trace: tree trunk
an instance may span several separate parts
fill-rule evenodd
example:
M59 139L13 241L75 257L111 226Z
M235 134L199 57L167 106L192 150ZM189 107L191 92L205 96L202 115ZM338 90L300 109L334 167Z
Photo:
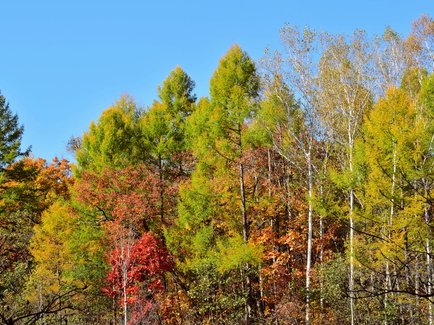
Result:
M427 295L432 295L433 277L432 271L433 271L431 256L431 247L430 242L431 236L431 228L429 225L431 221L431 217L427 207L425 207L424 211L424 215L427 231L427 236L425 245L426 247L426 257L427 281ZM433 304L428 302L428 317L429 325L433 325ZM425 196L428 197L428 192L427 183L425 179L423 179Z
M246 207L246 197L245 193L244 174L244 165L240 162L239 169L239 177L240 187L241 207L242 218L243 238L244 242L248 242L249 231L248 227L249 227L248 223Z
M350 232L349 236L350 238L350 269L349 282L350 302L350 309L351 325L355 325L355 310L353 293L354 291L354 222L353 218L354 200L354 193L352 188L349 194L349 204L350 210L349 209Z
M123 283L123 311L124 315L123 319L124 321L124 325L127 325L128 321L127 310L127 290L128 280L127 265L127 261L128 257L125 255L129 253L129 252L124 251L129 248L125 247L124 243L122 243L121 246L121 252L123 261L122 262L122 271L123 277L122 281Z
M355 325L355 307L353 294L354 292L354 225L354 189L351 187L349 191L349 213L350 231L349 235L350 239L350 275L349 273L350 311L351 325ZM349 157L348 161L351 178L354 170L353 167L353 146L354 140L352 134L351 119L348 122L348 139Z
M307 155L308 173L308 230L307 249L306 272L306 287L305 285L306 293L306 310L305 321L306 325L310 325L310 276L311 270L312 250L313 228L313 175L310 145L309 146L309 151Z
M160 154L158 157L158 167L160 186L160 194L159 192L160 200L160 214L162 225L164 225L164 183L163 185L164 179L163 173L162 158Z
M249 237L249 228L247 212L246 195L245 191L244 170L244 166L241 161L239 164L239 179L240 193L241 205L242 225L243 241L247 244ZM247 298L245 307L246 311L245 320L246 324L250 324L253 315L255 310L256 304L253 292L252 285L252 279L249 271L251 266L248 264L246 264L246 275L245 277L247 293ZM238 140L240 160L243 156L243 147L241 133L241 123L238 126Z

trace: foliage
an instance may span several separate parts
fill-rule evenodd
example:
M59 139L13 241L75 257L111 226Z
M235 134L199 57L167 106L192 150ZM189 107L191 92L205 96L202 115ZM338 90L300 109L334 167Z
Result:
M283 52L268 52L258 65L237 45L232 46L220 61L210 81L210 98L195 99L194 82L181 67L175 67L157 89L158 98L146 109L141 109L129 96L123 96L92 123L82 137L72 138L69 145L77 160L73 175L68 161L22 158L20 143L23 129L0 94L0 322L7 324L202 324L335 324L434 324L433 205L434 200L433 143L434 119L433 20L425 15L416 21L407 39L387 27L383 35L372 38L360 30L345 36L286 26L282 30Z
M30 244L33 234L33 227L41 222L41 216L58 198L69 200L69 188L73 182L71 178L71 169L68 161L55 159L49 165L44 159L37 159L25 158L7 167L2 174L3 177L0 190L0 261L0 316L5 319L26 318L37 310L35 306L27 304L24 298L24 290L28 276L32 273L33 259L30 253ZM38 309L48 311L53 309L49 305L41 304Z
M5 97L0 93L0 162L0 170L2 170L9 165L13 163L16 159L24 154L28 153L30 149L25 152L21 152L20 145L21 147L21 140L24 128L18 124L18 116L11 111Z
M84 134L82 138L82 142L76 153L76 157L78 165L78 171L87 170L99 171L106 167L124 167L128 165L130 161L134 161L138 152L136 141L138 110L132 98L124 96L112 106L105 110L99 119L97 123L92 122L89 128L89 131Z
M170 271L173 266L167 251L155 237L155 236L148 232L143 234L138 240L132 240L126 233L118 234L119 238L116 246L110 253L109 261L111 268L106 279L106 286L102 289L105 294L113 298L118 298L120 305L131 305L133 310L131 317L134 323L139 323L141 319L148 319L149 314L153 307L154 303L153 295L164 289L163 282L163 276L165 272ZM124 228L117 231L125 232Z

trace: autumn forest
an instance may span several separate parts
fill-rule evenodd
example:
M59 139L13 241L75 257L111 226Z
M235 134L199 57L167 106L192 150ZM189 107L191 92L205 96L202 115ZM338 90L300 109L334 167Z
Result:
M434 20L424 14L410 26L406 38L387 27L382 35L371 36L359 29L346 36L286 25L281 30L281 50L268 49L260 60L254 61L243 49L234 44L218 62L209 84L209 97L196 98L194 81L179 65L158 85L158 98L148 107L140 107L131 96L123 96L102 112L83 135L69 139L68 150L75 156L74 163L55 158L51 162L34 156L20 144L24 129L5 96L0 95L0 324L413 324L434 324Z

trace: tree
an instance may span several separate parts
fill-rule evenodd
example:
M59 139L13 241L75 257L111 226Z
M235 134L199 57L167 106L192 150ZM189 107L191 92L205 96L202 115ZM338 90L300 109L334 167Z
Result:
M355 245L355 256L360 264L375 274L370 281L360 278L361 291L370 296L379 295L383 297L382 316L384 323L395 323L404 317L403 312L404 308L410 308L406 315L414 313L408 298L414 295L425 296L429 307L432 293L430 275L432 268L430 259L431 231L427 226L431 220L426 218L425 213L428 202L426 200L430 196L423 186L429 163L429 140L432 136L427 131L427 120L418 114L414 104L402 89L390 88L384 98L378 101L364 122L364 145L366 176L363 189L364 201L363 226L359 226L362 236L358 236L360 242ZM416 261L425 256L427 260L425 267ZM400 312L393 313L393 307L398 308ZM428 318L432 321L432 312Z
M370 64L370 51L364 32L356 31L348 41L343 35L331 36L325 35L323 40L325 49L322 55L319 70L322 104L320 109L322 122L333 144L339 148L341 164L340 168L342 184L347 195L347 206L349 226L349 259L350 263L349 280L351 324L356 323L356 316L354 298L351 293L354 288L354 247L355 211L356 207L355 196L355 177L356 173L354 161L355 142L360 132L360 127L364 116L371 106L372 102Z
M239 195L242 220L242 232L243 240L247 243L249 236L249 223L247 213L247 206L244 179L244 164L241 160L246 146L243 139L246 128L246 122L253 117L255 109L255 101L258 95L259 87L259 79L256 73L255 65L245 53L237 46L233 46L221 60L218 67L210 81L210 92L211 98L210 107L218 122L210 125L214 136L213 148L215 152L230 162L236 161L238 163L240 191Z
M78 177L83 170L101 171L105 167L121 168L125 167L133 162L137 162L140 151L138 147L137 121L139 114L139 110L131 97L124 96L112 106L105 110L102 114L97 123L92 122L90 126L89 131L84 134L80 145L76 151L76 157L78 165L77 172Z
M135 240L132 234L127 234L128 230L116 223L110 226L112 235L116 237L116 246L110 253L109 261L111 268L106 279L107 284L103 289L104 293L113 298L119 298L119 304L123 307L124 319L124 324L128 324L128 306L132 306L134 311L130 316L133 322L140 324L143 319L150 321L156 321L155 316L150 315L153 308L154 300L154 294L163 289L163 275L172 269L172 262L166 249L155 237L152 233L146 232L139 238Z
M188 74L185 73L181 67L177 66L169 75L160 87L158 87L158 92L161 103L167 106L167 110L172 113L173 118L177 116L179 120L183 121L186 117L190 116L194 109L194 104L196 100L196 97L193 92L195 84Z
M99 223L116 220L120 220L133 229L136 233L140 233L144 231L161 229L162 225L156 222L159 210L158 204L159 194L158 179L153 170L148 168L144 165L126 167L122 169L112 168L106 168L99 173L91 172L82 173L81 179L77 183L75 190L75 199L92 211Z
M5 97L0 93L0 170L4 170L4 168L13 163L17 158L26 154L30 151L30 148L23 152L20 150L22 136L24 128L18 124L18 116L13 114L10 109L9 105L6 101Z
M171 191L181 179L185 178L190 173L191 167L191 156L187 148L185 136L186 120L194 110L196 97L193 93L194 82L180 67L176 67L169 75L163 83L158 89L160 101L156 101L141 117L139 121L143 161L156 168L160 182L159 186L160 190L160 213L161 222L173 221L175 215L176 197ZM166 215L171 219L165 220Z
M68 243L74 230L75 220L74 216L71 210L65 203L56 202L42 214L41 223L34 227L34 234L31 239L29 249L34 259L35 266L29 279L26 286L26 297L30 303L36 306L36 310L42 310L41 306L52 304L51 312L57 310L56 317L57 321L63 322L64 316L61 312L66 309L74 309L72 296L77 294L83 289L82 285L71 278L70 273L75 266L73 262L71 247Z
M250 255L250 261L236 246L246 247L246 252L251 252L250 233L249 228L252 221L248 214L249 207L246 177L245 155L248 147L246 140L248 124L255 112L259 86L259 81L254 64L245 52L238 46L233 46L221 60L211 80L210 87L211 99L200 99L195 111L188 119L189 146L197 159L196 167L189 182L181 185L180 194L179 215L176 229L167 236L168 244L179 252L181 269L195 277L198 281L189 291L190 296L195 298L204 314L211 319L221 317L226 320L240 321L243 316L247 322L255 317L257 298L253 288L252 282L256 272L253 266L258 261L257 254ZM216 312L221 308L230 308L231 312L226 315ZM224 284L216 282L218 277L222 277ZM214 294L218 287L221 291L219 295ZM228 264L228 255L232 262ZM230 289L237 287L236 292ZM181 238L180 243L175 238Z
M399 87L402 79L405 72L414 67L412 60L412 55L405 46L405 42L396 31L388 27L381 36L376 38L373 45L373 67L375 72L374 76L377 85L378 95L383 96L387 89L391 87Z
M58 198L69 199L69 187L72 183L70 166L67 161L54 159L49 165L45 160L25 158L13 164L4 170L3 175L4 179L0 191L0 314L0 318L10 323L16 322L20 319L32 317L39 317L44 314L50 314L55 308L51 302L43 306L38 310L33 309L33 305L26 304L24 293L26 281L32 270L32 257L29 250L29 245L33 232L33 227L41 222L41 216Z
M259 81L254 64L248 56L239 46L234 45L220 61L219 65L210 81L210 99L209 112L212 116L208 125L210 131L212 151L227 163L232 164L238 171L239 192L236 194L239 198L243 242L247 243L250 237L249 228L251 221L249 220L245 176L246 168L243 160L246 149L245 136L248 121L254 116L259 88ZM256 304L252 286L251 275L246 276L247 295L245 321L248 322L255 314Z
M413 22L412 26L412 30L409 36L405 41L405 45L406 49L409 53L414 65L422 69L424 68L429 71L433 71L434 65L434 52L433 48L434 42L434 22L432 18L427 15L421 15L417 20ZM419 81L422 82L423 75L419 75Z
M316 146L319 142L320 138L318 118L318 113L320 102L319 88L316 65L317 61L318 33L308 28L303 30L287 25L281 30L281 36L285 51L283 55L279 53L266 62L266 68L268 72L268 91L273 93L285 110L284 121L290 125L284 132L283 141L276 142L274 146L286 161L297 169L301 168L301 173L304 180L307 196L307 210L305 286L305 323L309 324L311 320L310 304L311 300L311 283L313 242L314 194L314 188L317 170L315 158L318 151ZM285 92L286 83L292 92L298 95L297 99L301 109L296 111L292 105L292 97L282 96Z
M82 215L78 218L80 226L73 235L74 246L89 252L77 251L72 254L82 272L74 272L78 279L82 278L86 281L93 280L97 281L93 286L100 286L109 297L120 300L119 306L122 306L124 322L139 315L148 317L149 310L138 308L141 304L146 305L153 304L153 315L158 311L157 296L151 299L145 298L149 296L142 273L138 268L152 268L153 263L159 263L159 258L170 263L164 244L156 236L161 236L163 226L158 218L159 212L159 180L152 167L148 168L144 165L133 165L122 169L116 168L106 168L99 172L83 172L76 185L74 198L80 203ZM98 257L101 246L105 253L105 258L108 264L108 270L105 264L81 259ZM161 265L162 272L155 270L160 280L167 269ZM98 281L101 273L106 273L104 283ZM145 248L149 244L152 251L148 254ZM141 265L140 258L149 258ZM153 231L156 235L149 233ZM154 275L146 273L151 277Z

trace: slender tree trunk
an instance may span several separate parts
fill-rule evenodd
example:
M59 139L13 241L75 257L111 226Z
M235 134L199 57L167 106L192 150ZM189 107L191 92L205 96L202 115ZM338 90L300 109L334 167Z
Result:
M416 301L416 309L417 311L420 310L420 305L419 288L419 283L420 279L419 272L420 267L419 260L419 256L416 256L415 261L415 269L414 278Z
M350 302L350 309L351 325L355 325L355 307L353 294L354 292L354 220L353 216L354 210L354 190L352 187L349 192L349 210L350 232L350 273L349 280ZM350 173L352 176L353 170L353 142L351 134L351 129L350 125L348 130L349 140L349 165Z
M112 323L113 325L117 323L118 322L117 317L117 313L118 305L115 297L113 297L112 300ZM111 288L114 289L114 286Z
M308 166L308 231L307 250L306 273L306 312L305 321L306 325L310 325L310 280L312 253L313 224L313 174L311 158L311 154L310 145L309 146L309 150L307 160Z
M324 243L324 230L323 217L321 214L319 222L320 240L321 245L320 247L319 260L321 267L323 264L324 246L323 241ZM323 279L321 276L320 281L320 306L321 310L323 310L324 296L323 298L324 286Z
M270 198L272 195L272 170L271 155L271 151L269 148L267 151L267 161L268 165L267 169L268 173L268 183L269 181L268 194ZM276 280L274 276L273 275L272 286L272 296L275 297L277 291L276 284ZM276 227L274 222L272 218L270 221L270 226L273 232L279 233L278 222ZM274 320L275 324L278 324L278 317L274 307ZM272 258L273 264L276 263L276 258L273 253L273 256ZM276 249L276 248L273 243L273 250ZM265 310L265 303L263 307ZM263 294L261 292L261 298Z
M247 244L249 237L249 228L247 212L247 206L245 188L244 164L241 161L239 164L239 181L240 191L241 207L242 223L243 241ZM247 293L246 310L245 320L246 324L249 324L252 318L254 312L255 306L255 300L253 295L252 284L252 280L249 271L251 266L248 263L246 266L246 275L245 277ZM240 159L242 159L243 155L243 148L241 132L241 123L238 126L238 139Z
M350 301L350 309L351 325L355 325L355 310L353 293L354 291L354 222L353 218L354 200L354 193L352 188L349 194L349 204L350 210L349 209L350 232L349 236L350 238L350 272L349 281Z
M60 257L60 253L58 250L57 255L59 256L57 256L56 271L57 283L59 288L57 294L58 305L59 311L62 307L61 294L61 275L59 263ZM57 314L58 323L61 324L62 324L62 313L60 310Z
M163 185L164 179L163 173L162 158L160 154L158 157L158 168L160 185L160 189L159 193L160 199L160 215L162 224L164 225L164 203L165 205L164 198L164 183Z
M350 307L350 311L351 325L355 325L355 306L353 294L354 294L354 226L355 228L354 219L354 189L351 187L349 191L349 213L350 231L349 235L350 239L350 272L349 277ZM353 163L353 146L354 140L352 134L351 119L348 122L348 135L349 162L349 167L351 178L354 172ZM352 110L349 111L352 112ZM350 115L351 118L351 112Z
M387 291L389 286L390 279L389 264L387 261L385 267L385 272L386 274L384 286L385 286L386 293L385 293L383 298L384 310L384 324L387 325L388 321L387 311L388 301L388 295Z
M426 238L426 257L427 277L428 275L427 284L427 291L428 295L432 295L432 283L433 279L432 275L431 254L431 250L429 238ZM433 304L429 302L428 303L428 315L429 325L433 325ZM430 229L427 230L430 231Z
M392 229L393 225L393 219L395 211L395 197L394 199L395 194L396 180L397 165L396 154L397 156L396 147L396 143L393 146L392 158L393 170L392 174L391 195L391 202L389 214L389 217L386 223L386 227L387 227L386 231L388 239L391 240ZM387 325L388 322L387 311L389 293L391 290L391 282L392 284L391 277L390 266L388 261L386 261L385 270L386 277L385 278L385 287L386 293L384 297L385 319L384 324Z
M242 217L243 233L243 239L246 243L248 240L248 233L249 229L248 228L248 224L246 206L245 186L244 181L244 165L240 162L239 169L239 178L240 186L241 206Z
M431 247L430 243L431 235L431 229L429 223L431 222L429 212L426 206L424 210L424 215L427 231L427 236L425 245L426 247L426 258L427 280L427 291L428 295L432 295L433 279L433 269L431 257ZM433 325L433 304L428 302L428 317L429 325ZM423 179L424 186L425 196L428 197L428 192L427 183L425 179Z
M408 237L407 228L406 231L404 238L404 255L405 271L406 285L409 289L411 286L411 273L410 269L409 248ZM409 312L409 317L412 323L413 323L414 315L413 316L414 306L410 304L408 308Z
M124 316L123 314L124 325L127 325L128 321L127 311L127 287L128 281L127 264L127 260L128 258L126 254L130 253L125 251L129 249L125 247L124 243L122 243L121 246L122 265L122 272L123 278L122 276L123 304L123 310Z

